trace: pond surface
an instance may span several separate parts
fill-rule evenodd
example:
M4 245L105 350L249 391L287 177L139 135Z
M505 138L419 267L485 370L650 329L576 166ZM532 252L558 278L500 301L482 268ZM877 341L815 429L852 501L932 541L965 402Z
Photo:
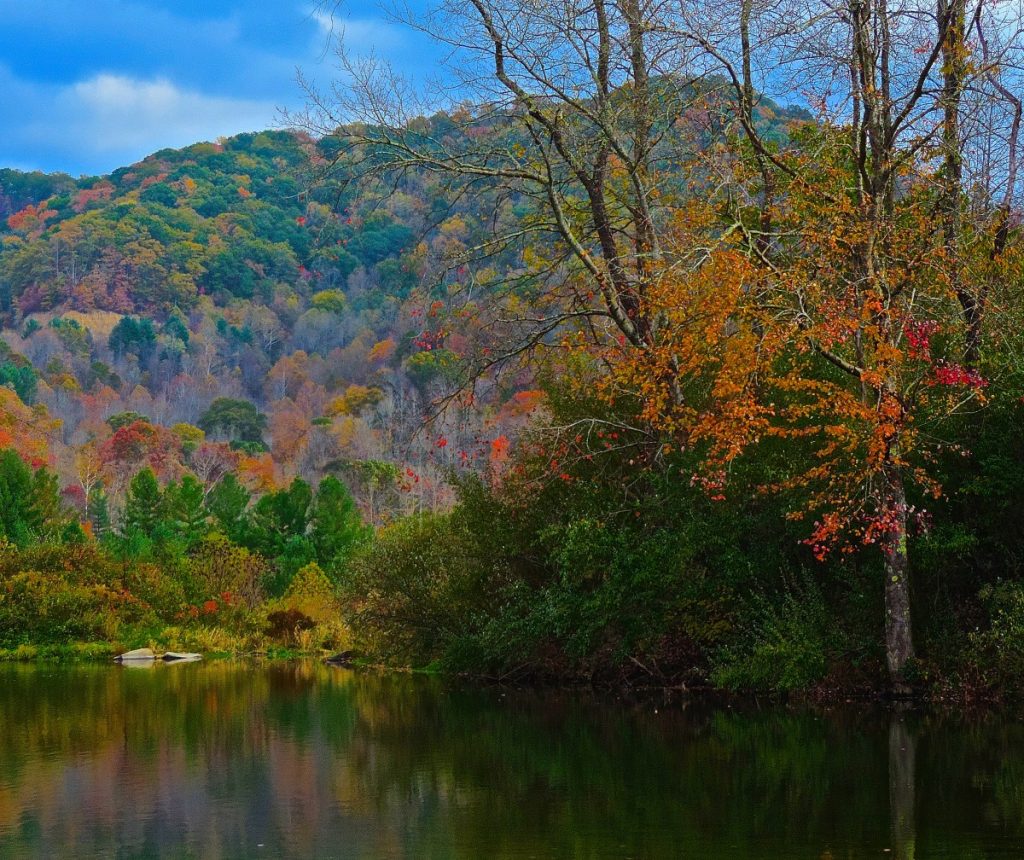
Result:
M717 707L701 702L622 702L554 691L523 692L453 687L433 679L345 671L314 664L209 663L136 669L0 666L0 858L630 858L1024 858L1024 725L1008 717L940 717L850 706L827 712L768 707Z

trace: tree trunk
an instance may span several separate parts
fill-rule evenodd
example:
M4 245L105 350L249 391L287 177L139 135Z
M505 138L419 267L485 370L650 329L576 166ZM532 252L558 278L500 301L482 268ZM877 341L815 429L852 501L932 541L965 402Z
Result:
M891 855L894 860L914 860L916 844L915 809L916 805L916 739L905 721L905 714L898 710L891 715L889 734L889 783Z
M887 526L882 543L885 579L885 620L886 656L893 692L903 695L910 691L903 677L904 668L914 656L911 621L909 585L909 568L907 550L907 506L903 478L897 468L893 468L884 474L885 485L882 491L882 516Z

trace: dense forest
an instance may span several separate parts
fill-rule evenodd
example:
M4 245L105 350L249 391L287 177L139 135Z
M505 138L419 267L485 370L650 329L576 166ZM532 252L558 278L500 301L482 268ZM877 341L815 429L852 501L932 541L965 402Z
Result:
M484 2L450 12L435 37L459 42L488 84L475 99L427 116L411 113L406 88L383 69L347 66L349 89L309 94L311 107L289 130L259 132L159 153L100 178L0 171L2 360L0 364L0 646L7 657L107 652L134 644L231 652L354 648L368 660L488 675L769 690L991 696L1014 692L1024 669L1024 404L1020 340L1024 274L1018 190L1017 36L979 6L953 2L928 19L883 8L807 19L807 40L791 43L785 11L740 8L736 41L695 18L626 5L553 22L536 6ZM788 68L805 107L783 107L759 93L758 68ZM852 66L835 60L835 34L850 42Z
M222 626L228 607L259 611L247 631L261 643L270 629L280 646L297 646L295 635L324 622L317 635L333 646L346 640L336 603L329 600L343 561L380 526L410 513L447 508L454 495L447 477L502 461L541 397L527 374L479 386L474 406L439 410L437 404L459 388L459 354L467 338L444 321L452 279L446 260L480 234L480 212L447 197L443 187L423 173L382 197L363 188L318 190L309 183L330 145L297 132L256 133L157 154L109 176L83 178L2 171L0 195L6 218L0 262L4 331L2 370L5 536L18 575L11 580L3 644L10 648L102 639L145 641L201 616ZM25 609L67 587L72 589L30 629ZM53 550L22 580L23 551ZM74 568L73 582L50 583L47 563ZM113 573L127 563L157 591ZM234 628L220 649L251 646ZM279 602L297 589L306 598Z

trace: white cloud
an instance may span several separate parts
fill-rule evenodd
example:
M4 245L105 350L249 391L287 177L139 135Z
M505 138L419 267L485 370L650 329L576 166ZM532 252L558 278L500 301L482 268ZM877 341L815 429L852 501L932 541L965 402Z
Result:
M332 17L322 11L335 4L318 4L318 15L310 9L317 0L278 0L274 3L239 0L210 0L203 5L150 0L36 0L0 0L0 16L8 42L0 57L0 167L13 164L100 174L133 162L156 150L277 125L280 108L297 109L305 98L295 79L297 69L325 91L340 75L330 49L331 37L341 35L354 57L375 53L389 59L400 69L428 66L432 51L427 41L373 11L373 4L351 0L362 13L350 18L346 9Z
M179 86L167 78L146 79L110 73L97 74L66 85L21 80L0 65L0 87L16 116L0 138L0 166L16 163L26 165L34 163L45 169L71 161L91 172L105 172L136 161L164 147L180 147L242 132L262 130L276 125L278 107L271 101L223 97Z
M402 30L397 26L381 19L369 18L353 18L336 15L318 10L311 13L312 17L320 27L322 37L340 38L348 48L363 52L396 47L402 44L404 40Z
M179 87L167 79L142 80L115 74L100 74L60 89L56 99L57 112L66 117L81 146L99 153L182 145L249 130L261 130L273 124L276 112L274 104L264 101L213 96Z
M332 34L335 30L338 20L334 14L317 9L311 12L310 16L321 28L325 34Z

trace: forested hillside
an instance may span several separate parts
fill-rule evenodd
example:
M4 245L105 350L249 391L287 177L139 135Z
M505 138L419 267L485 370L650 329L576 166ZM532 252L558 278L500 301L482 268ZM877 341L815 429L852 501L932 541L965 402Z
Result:
M528 376L481 379L475 398L440 407L457 389L459 358L474 324L469 313L452 314L450 286L466 272L452 264L481 233L477 212L425 172L412 173L396 188L356 182L358 170L337 164L329 186L314 183L331 156L330 144L294 132L264 132L158 153L103 178L0 172L0 204L3 208L0 284L3 330L0 367L0 494L4 501L2 532L15 595L0 610L0 646L153 635L171 621L222 620L216 610L241 612L260 638L275 610L278 644L294 644L293 634L306 623L323 622L320 641L338 642L338 617L330 592L344 562L375 527L412 511L445 509L452 502L451 473L481 469L502 460L539 399ZM53 598L60 604L35 626L24 624ZM43 544L57 553L26 562L21 554ZM115 586L115 558L135 571Z
M341 152L336 140L283 131L269 131L160 152L102 178L0 171L0 208L4 216L0 257L0 308L7 348L0 379L19 396L12 408L35 407L31 431L20 440L56 468L65 486L81 485L82 459L103 472L111 503L120 510L125 485L143 464L155 466L159 480L168 480L198 468L186 448L201 440L204 456L219 455L219 469L241 470L256 489L270 487L300 476L313 481L328 473L346 473L368 515L371 501L358 480L377 461L401 468L390 489L406 491L404 502L392 492L386 503L392 513L418 506L445 506L444 469L477 466L502 449L536 403L530 373L477 379L472 409L450 409L426 426L466 368L459 365L490 321L471 292L502 281L529 307L528 257L539 249L512 245L487 256L486 269L467 265L490 238L496 210L510 221L532 218L529 201L466 194L426 168L407 170L394 184L362 181L374 152ZM145 453L115 457L111 437L130 423L125 416L145 420L159 439L160 463ZM784 138L788 120L808 115L767 104L759 114L767 133ZM424 122L423 138L466 137L461 123L441 113ZM496 123L475 132L507 144L508 123ZM251 426L233 420L237 410L257 412Z
M160 152L102 178L1 172L0 397L0 656L81 642L232 651L355 647L377 660L516 676L598 677L743 688L856 690L950 685L984 693L1014 688L1020 659L1021 539L1013 523L1024 492L1019 358L1020 217L999 173L978 174L970 196L951 171L972 169L975 151L923 150L905 115L896 136L861 131L866 114L830 115L826 91L817 116L761 98L726 66L695 81L666 72L581 95L537 80L543 98L512 86L512 99L423 117L379 106L381 120L338 124L329 111L306 131L267 131ZM524 11L541 32L516 61L526 76L548 63L545 22Z
M4 336L8 349L0 374L14 393L7 422L29 421L31 430L14 436L57 470L65 487L90 489L81 473L102 472L112 506L121 509L124 487L138 469L150 464L163 482L200 469L193 446L220 471L239 469L256 489L347 470L350 481L361 493L360 474L393 475L381 497L392 514L407 504L437 505L444 500L438 468L469 460L514 426L521 409L516 387L489 394L483 411L426 431L422 427L434 401L447 392L460 345L458 335L432 327L447 303L445 261L474 240L477 218L427 175L413 175L387 194L311 186L323 148L299 133L264 132L154 155L108 176L79 179L4 171L0 178L0 197L6 214L0 267ZM140 429L140 420L153 440L124 454L115 435ZM375 519L368 490L359 499ZM405 503L394 495L400 488L412 497ZM435 446L443 433L450 445Z

